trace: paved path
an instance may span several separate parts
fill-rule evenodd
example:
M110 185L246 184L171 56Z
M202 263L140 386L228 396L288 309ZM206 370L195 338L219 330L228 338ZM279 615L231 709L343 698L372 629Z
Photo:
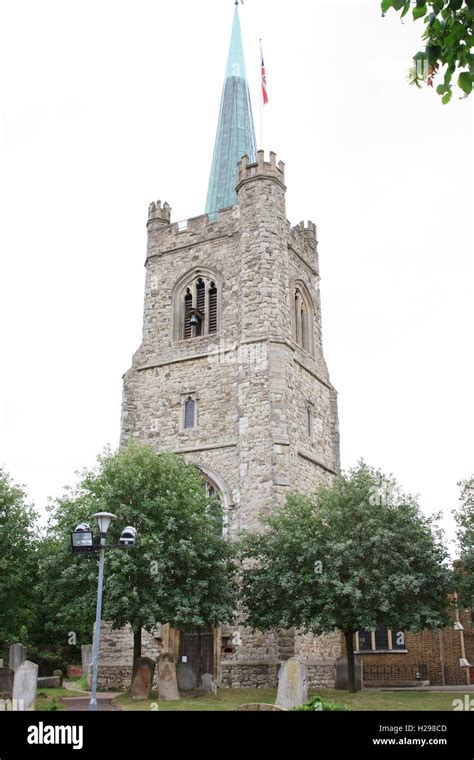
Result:
M369 687L364 688L364 691L375 691L379 692L384 691L399 691L404 692L408 691L413 692L450 692L455 693L460 692L465 693L474 692L474 684L469 685L436 686L424 687L398 687L394 686L378 687L375 688Z
M63 698L62 701L65 706L67 711L88 711L90 698ZM109 694L106 697L97 695L97 711L118 711L121 709L111 703L111 698L115 698Z
M120 692L97 692L98 711L119 711L120 708L111 704L111 701L120 695ZM68 711L88 711L89 707L90 696L84 697L64 697L62 701ZM73 681L64 681L63 686L66 690L73 691L78 691L77 683Z

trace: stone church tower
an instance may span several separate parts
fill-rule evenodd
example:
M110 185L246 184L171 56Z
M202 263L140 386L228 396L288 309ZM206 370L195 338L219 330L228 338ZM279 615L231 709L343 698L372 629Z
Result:
M220 495L225 512L226 529L230 540L242 529L258 528L260 515L272 511L292 491L311 491L334 476L339 467L339 442L336 392L331 383L323 354L316 226L312 222L290 225L285 214L285 165L272 154L257 151L238 15L236 8L205 215L173 224L169 204L152 203L149 210L143 340L124 379L121 444L132 438L163 451L174 451L199 467L209 490ZM275 685L278 662L297 653L306 659L312 684L332 686L334 658L340 655L340 636L317 638L290 631L255 635L244 629L222 627L218 630L184 635L168 630L163 633L163 647L176 655L199 659L201 672L211 671L223 686Z

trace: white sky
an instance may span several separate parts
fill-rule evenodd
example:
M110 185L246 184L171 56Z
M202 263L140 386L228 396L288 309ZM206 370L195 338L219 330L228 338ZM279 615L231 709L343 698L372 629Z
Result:
M118 444L122 376L141 337L147 207L153 199L169 200L175 221L203 213L233 12L232 0L168 1L81 0L25 0L1 3L0 44L0 213L1 293L0 458L15 479L24 483L39 508L74 480L75 470L92 464L105 443ZM393 11L382 20L378 1L247 0L241 14L257 124L259 120L259 37L263 37L271 103L265 110L264 146L287 163L288 217L293 224L310 217L319 227L325 349L332 379L339 391L343 467L349 467L360 457L396 475L407 489L420 493L425 511L451 508L457 502L457 481L473 473L473 258L473 98L442 107L436 93L411 89L405 80L412 56L420 48L421 22L401 21Z

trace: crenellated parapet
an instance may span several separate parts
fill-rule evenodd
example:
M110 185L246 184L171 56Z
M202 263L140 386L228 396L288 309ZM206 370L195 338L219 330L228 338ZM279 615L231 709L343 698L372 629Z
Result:
M166 223L160 219L161 224L156 225L154 217L148 222L148 258L195 245L205 240L210 241L224 237L230 237L239 230L239 223L240 211L238 206L221 209L218 213L201 215L180 222Z
M277 158L275 152L270 152L270 160L265 162L265 152L261 150L257 152L257 162L251 162L248 156L244 155L238 166L238 181L237 192L243 183L258 178L271 178L277 180L286 190L285 181L285 165L283 161L277 162Z
M158 225L169 225L171 218L171 209L170 205L166 202L162 204L161 200L151 203L148 210L148 223L158 223Z
M316 251L317 247L317 228L315 224L311 221L306 222L302 221L299 224L292 228L292 231L296 234L302 236L309 247Z

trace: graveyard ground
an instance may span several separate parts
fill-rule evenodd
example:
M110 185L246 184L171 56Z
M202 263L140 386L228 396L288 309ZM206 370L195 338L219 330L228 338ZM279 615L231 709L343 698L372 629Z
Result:
M309 695L318 694L325 699L338 702L355 711L453 711L452 701L463 695L458 692L405 692L365 691L354 694L332 690L320 690ZM123 711L149 711L155 709L158 704L158 711L232 711L241 704L250 703L275 703L276 691L267 689L240 690L232 689L221 689L216 697L201 697L187 698L174 702L158 702L156 692L152 692L151 698L144 702L133 701L126 694L116 698L113 703Z

